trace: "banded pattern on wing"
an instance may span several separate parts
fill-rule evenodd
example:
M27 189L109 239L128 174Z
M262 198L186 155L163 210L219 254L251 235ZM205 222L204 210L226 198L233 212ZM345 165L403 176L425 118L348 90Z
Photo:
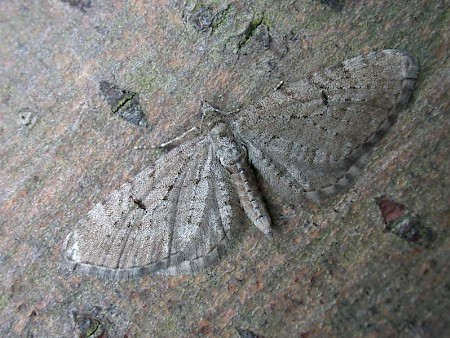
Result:
M319 201L324 197L345 189L352 183L370 159L372 148L386 132L394 122L400 109L407 103L417 77L418 67L416 62L408 53L392 50L385 50L356 57L311 75L306 79L281 88L240 113L237 119L230 122L241 141L247 148L250 161L260 174L264 182L288 200L294 202L300 202L306 197L314 201Z
M73 270L109 278L132 278L150 272L166 274L187 273L196 271L218 260L228 246L230 240L241 231L244 217L235 189L226 170L219 163L214 153L210 136L196 138L163 156L151 167L140 173L132 182L122 185L120 189L115 191L102 203L97 204L78 225L76 230L67 237L64 248L66 262Z

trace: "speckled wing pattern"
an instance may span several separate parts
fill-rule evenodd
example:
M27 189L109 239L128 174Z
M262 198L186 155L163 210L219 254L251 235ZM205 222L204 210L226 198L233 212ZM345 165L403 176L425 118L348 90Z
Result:
M218 112L212 115L210 126L202 135L165 154L156 163L114 192L102 203L97 204L66 238L63 249L65 262L72 270L110 278L132 278L148 273L174 274L195 272L217 261L225 252L230 243L242 233L246 217L267 235L270 235L270 220L254 176L254 171L262 182L290 202L299 202L305 199L320 201L325 197L344 191L358 177L370 158L373 147L395 121L399 111L407 103L417 77L418 67L414 59L406 53L394 50L384 50L356 57L316 73L301 81L283 87L237 114L228 115Z
M115 191L102 203L97 204L80 223L75 231L68 235L64 244L65 258L71 269L80 272L113 279L129 279L153 272L165 274L190 273L198 270L220 258L230 241L242 229L232 223L243 223L244 217L235 189L225 171L213 154L210 137L206 136L195 139L173 150L158 160L155 165L143 171L129 183L125 183L120 189Z
M407 53L395 50L383 50L356 57L314 74L303 80L281 88L242 112L237 119L230 124L247 148L250 161L262 178L271 188L291 202L300 202L306 198L318 202L326 197L345 190L349 187L370 159L373 147L395 122L399 112L407 103L417 78L418 68L416 61Z

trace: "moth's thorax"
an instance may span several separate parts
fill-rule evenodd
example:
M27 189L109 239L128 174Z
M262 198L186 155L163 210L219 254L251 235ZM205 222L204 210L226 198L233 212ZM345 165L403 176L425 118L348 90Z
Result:
M223 115L222 117L221 111L220 111L212 106L205 102L202 105L201 109L202 117L202 127L203 133L207 133L211 130L217 125L224 122Z
M236 142L236 140L232 132L226 122L220 121L211 129L211 136L213 141L213 145L217 156L220 162L223 166L227 168L246 158L246 152L244 147Z

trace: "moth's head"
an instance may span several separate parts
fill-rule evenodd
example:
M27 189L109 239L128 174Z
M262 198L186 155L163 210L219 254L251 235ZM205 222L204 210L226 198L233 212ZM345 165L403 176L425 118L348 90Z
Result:
M212 129L217 124L222 121L222 116L221 118L220 110L214 107L210 104L207 102L203 100L201 105L202 121L202 125L201 127L202 131L208 131Z
M201 108L201 112L204 119L205 118L209 116L213 116L219 113L219 109L217 108L212 106L211 104L204 100L202 100L200 110Z
M231 111L222 111L203 100L201 104L202 121L202 125L201 130L204 131L209 131L220 122L224 122L229 123L235 119L236 119L236 114L241 111L238 109Z

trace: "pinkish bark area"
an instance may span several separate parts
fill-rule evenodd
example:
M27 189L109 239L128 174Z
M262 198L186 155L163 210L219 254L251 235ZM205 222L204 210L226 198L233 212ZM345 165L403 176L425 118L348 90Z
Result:
M237 336L292 337L340 336L435 337L450 336L449 205L450 196L449 41L450 12L447 1L228 1L0 1L0 337L68 337L77 326L78 334L119 337ZM253 102L282 82L296 81L316 70L370 50L387 48L405 49L418 59L421 69L413 99L389 134L380 143L365 173L350 192L320 207L295 206L294 210L278 205L271 208L278 235L271 241L251 227L225 259L211 269L194 276L147 276L136 280L117 282L70 274L60 267L61 245L65 237L92 206L159 157L161 150L134 150L134 146L155 145L175 137L200 122L198 112L202 98L228 112ZM383 195L398 203L434 235L427 245L416 244L385 230L384 219L376 201ZM149 127L140 129L115 113L99 89L102 80L128 93L136 93Z

